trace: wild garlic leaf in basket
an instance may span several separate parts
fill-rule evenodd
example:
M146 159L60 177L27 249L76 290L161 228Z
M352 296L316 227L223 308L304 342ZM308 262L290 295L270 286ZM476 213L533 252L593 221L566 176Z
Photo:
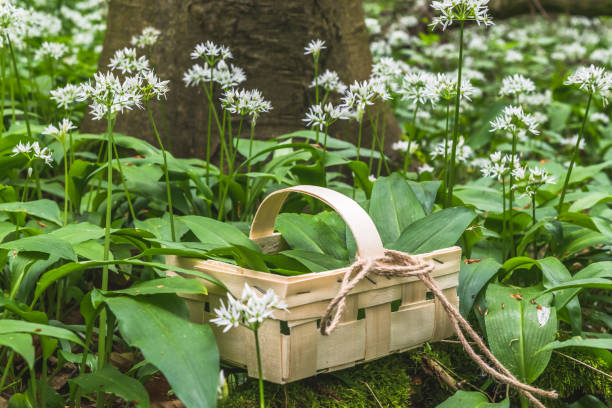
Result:
M405 229L414 222L424 217L425 213L423 208L417 197L408 183L399 173L395 173L388 177L379 177L374 184L369 205L369 213L377 228L384 246L386 246L396 241Z
M224 248L239 245L250 249L254 251L259 251L259 247L253 242L242 232L234 226L206 217L191 215L178 217L182 223L186 225L200 242L212 245L217 248Z

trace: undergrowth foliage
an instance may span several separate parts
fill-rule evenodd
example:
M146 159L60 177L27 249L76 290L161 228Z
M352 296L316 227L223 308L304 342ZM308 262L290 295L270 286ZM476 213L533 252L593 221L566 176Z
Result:
M374 61L369 79L351 82L323 64L320 56L328 51L324 37L304 45L304 62L314 66L314 77L306 79L316 97L291 133L260 141L254 137L258 119L275 107L263 90L240 88L249 73L226 45L205 40L184 51L194 62L185 68L183 83L171 83L159 75L150 59L165 33L149 26L114 54L107 66L97 66L106 19L106 3L97 0L56 2L0 0L0 328L0 394L13 407L111 406L120 402L146 408L152 404L145 384L163 375L174 395L188 407L239 406L278 406L297 406L371 406L374 399L390 405L499 406L528 403L468 363L462 365L458 344L428 345L412 353L284 387L246 381L244 372L221 364L211 327L190 322L186 302L176 294L207 294L207 287L191 276L222 287L222 283L205 274L165 264L165 255L219 260L258 271L291 276L345 267L355 260L355 241L340 217L328 208L293 196L275 225L289 247L275 255L265 254L246 234L260 201L271 191L304 183L330 188L354 198L374 220L386 248L417 254L459 244L464 254L459 280L460 312L476 326L497 358L522 382L559 390L561 399L545 405L579 407L611 398L612 213L612 131L608 102L612 85L612 25L608 19L558 16L551 21L533 17L494 22L486 0L443 0L420 4L410 16L386 13L379 2L364 3ZM196 87L208 103L205 157L180 159L165 149L165 110L151 107L164 104L167 92L184 92L186 87ZM226 328L248 326L258 340L258 326L286 304L273 292L246 287L242 297L231 293L214 322ZM138 109L148 112L156 144L113 131L119 115ZM463 389L451 396L451 385L430 398L423 395L434 386L421 377L433 372L431 362ZM386 125L380 101L392 106L403 133L385 152ZM107 124L103 134L81 133L79 125L86 114ZM336 131L338 121L356 121L359 130L352 140L342 140ZM210 138L221 135L215 161ZM364 138L363 129L372 129L372 137Z

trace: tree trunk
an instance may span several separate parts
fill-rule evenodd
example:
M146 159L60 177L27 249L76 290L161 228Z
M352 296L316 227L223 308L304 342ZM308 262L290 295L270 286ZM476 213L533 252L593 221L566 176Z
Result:
M110 58L116 50L129 45L132 36L140 33L144 27L151 26L161 29L162 35L150 58L160 78L170 80L170 92L162 110L157 105L155 111L160 130L168 141L169 149L178 156L204 158L208 108L203 89L187 88L182 80L183 74L195 61L190 60L189 54L197 43L209 40L228 46L235 57L231 62L245 70L248 80L239 86L249 89L254 88L261 90L265 98L271 101L274 110L261 116L257 122L256 137L267 138L304 128L303 118L308 106L314 103L314 90L309 87L314 75L314 68L311 56L303 54L304 47L310 40L319 38L325 41L327 48L321 54L319 72L327 68L337 71L342 81L347 84L368 78L371 70L371 57L361 1L351 0L110 0L107 31L99 69L104 72ZM115 130L154 142L154 137L145 112L136 111L121 115ZM341 120L330 128L331 135L348 140L356 140L356 124ZM387 123L387 142L397 140L400 130L389 108L384 106ZM87 130L101 131L100 125L89 120L84 124ZM218 137L213 138L213 150L218 145ZM167 125L163 124L162 115L166 118ZM216 99L221 95L217 88Z
M575 15L594 16L608 16L612 15L612 0L491 0L489 7L494 18L504 18L527 13L532 9L538 10L540 7L550 13L563 13Z

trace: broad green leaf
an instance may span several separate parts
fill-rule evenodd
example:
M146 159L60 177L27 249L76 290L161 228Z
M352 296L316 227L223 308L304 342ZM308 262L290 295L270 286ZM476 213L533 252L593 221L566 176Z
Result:
M32 408L32 405L27 395L22 393L14 393L16 394L12 395L8 402L8 408Z
M257 271L268 272L268 268L265 262L261 251L256 251L240 245L235 245L231 247L221 248L214 249L208 252L211 258L220 257L232 257L238 266Z
M219 355L212 331L209 326L195 324L187 321L188 313L185 301L174 295L155 295L146 297L128 297L124 296L106 297L105 301L117 318L122 336L130 346L139 348L147 360L162 372L177 396L187 407L211 408L216 406L216 391L219 375Z
M143 220L134 220L134 223L137 228L147 230L153 233L158 239L162 240L171 241L171 230L169 213L165 213L162 218L150 218ZM174 217L175 228L176 232L176 238L178 239L189 229L180 221L178 217Z
M564 265L556 257L548 257L537 261L544 278L544 288L550 288L557 284L571 280L572 276ZM582 329L582 312L578 297L573 298L574 295L569 290L557 292L554 299L554 304L557 310L561 310L565 306L570 314L570 321L574 334L579 334Z
M599 192L591 192L583 197L575 201L570 207L568 211L571 212L580 212L584 210L587 210L598 204L612 201L612 195L607 193Z
M15 213L22 213L52 222L58 225L62 225L62 222L59 208L56 202L48 199L43 199L39 200L31 201L25 203L17 202L4 203L0 204L0 212Z
M23 304L4 296L0 293L0 307L8 310L14 313L20 317L24 320L31 322L44 324L48 323L47 315L43 312L34 310L33 312L27 305Z
M77 256L69 242L63 240L57 237L54 237L49 234L45 234L22 238L17 240L0 244L0 248L6 249L19 252L37 252L50 255L51 254L60 258L75 261L77 260Z
M461 200L462 203L469 205L480 211L500 214L503 212L502 195L500 191L489 187L474 185L467 185L463 186L457 186L453 191L453 195Z
M100 391L118 396L128 403L132 403L137 407L145 408L150 407L149 396L144 386L137 380L122 373L110 364L108 364L101 369L89 374L83 374L70 380L71 385L78 385L81 390L85 393L96 393Z
M420 182L408 181L409 184L414 193L421 204L426 216L432 213L433 208L436 197L442 181L424 181Z
M224 288L224 285L216 279L201 272L190 270L172 265L153 262L148 262L132 259L125 259L123 260L97 261L74 262L66 264L54 269L50 270L43 274L37 283L34 298L33 304L49 286L58 280L77 272L106 265L119 265L123 264L130 265L143 266L165 270L171 270L186 275L199 277Z
M414 222L424 217L425 213L421 204L412 189L403 177L397 173L393 173L390 177L379 177L374 184L369 206L369 213L377 228L383 242L383 245L387 245L397 240L405 229Z
M146 295L150 295L166 293L204 294L208 294L206 288L200 281L193 279L186 279L179 276L170 277L150 280L135 284L130 287L125 289L105 292L105 295L127 295L131 296Z
M299 262L312 272L319 272L337 269L347 266L347 262L330 257L323 256L319 253L296 249L281 251L283 252L279 253Z
M31 335L27 333L9 333L5 334L0 334L0 345L10 348L17 353L22 356L30 368L34 368L35 356L35 351Z
M539 352L567 347L581 347L592 348L605 349L607 350L612 349L612 339L596 338L584 338L576 336L568 340L564 341L554 341L541 348Z
M28 333L43 336L47 336L71 341L80 345L83 345L82 341L73 333L71 331L61 328L43 324L33 323L19 320L3 319L0 322L0 334L23 333Z
M320 219L315 216L307 214L303 214L283 213L278 216L276 222L276 227L290 247L297 250L308 251L314 254L323 254L338 260L348 260L348 253L345 242L336 234L332 228Z
M589 278L587 279L573 279L567 282L556 285L549 288L545 291L546 293L560 290L564 289L577 288L599 288L608 290L612 289L612 280L604 278Z
M209 218L199 216L189 215L187 216L177 217L186 225L201 242L209 244L213 244L217 247L228 247L234 245L240 245L259 252L259 247L238 229L232 225Z
M507 398L497 403L491 403L485 394L474 391L463 391L459 390L452 396L436 407L437 408L510 408L510 400Z
M420 219L408 226L402 233L398 240L388 246L389 248L412 253L424 253L455 245L465 230L476 216L473 210L465 207L455 207L442 210Z
M599 400L599 399L592 395L585 395L577 401L567 406L566 408L608 408L610 407Z
M457 292L460 302L460 311L463 316L467 317L472 307L477 296L498 271L501 265L493 259L485 259L480 262L469 264L461 264Z
M53 231L47 235L57 238L74 245L87 241L102 238L104 235L104 229L96 225L91 224L86 222L68 225Z
M361 161L351 161L346 165L351 169L353 173L353 178L355 186L359 187L364 190L367 198L369 199L372 193L373 186L373 182L369 178L370 173L367 164Z
M541 293L540 289L535 287L525 288L510 287L498 284L489 284L486 293L486 305L488 312L485 317L486 332L491 350L501 363L513 373L520 380L529 384L536 380L549 363L551 351L538 353L541 348L555 339L557 324L556 309L550 305L553 297L549 295L537 299L538 304L531 304L531 300ZM538 308L550 308L550 314L547 319L538 318ZM521 295L522 301L510 295Z

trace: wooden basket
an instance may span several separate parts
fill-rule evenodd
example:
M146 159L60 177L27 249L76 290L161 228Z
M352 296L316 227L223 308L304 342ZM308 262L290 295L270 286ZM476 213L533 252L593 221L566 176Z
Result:
M250 270L218 261L168 256L167 263L209 274L224 283L233 295L240 296L245 282L263 292L271 287L288 306L289 312L275 310L273 319L266 320L259 331L264 380L281 384L344 368L416 347L424 343L439 340L452 335L454 329L443 308L426 290L422 282L416 277L387 278L378 276L367 277L350 292L342 321L329 337L321 335L318 326L329 302L337 293L346 268L296 276L284 276ZM335 191L315 186L298 186L271 193L261 204L252 223L250 238L260 246L265 253L273 253L283 249L284 242L279 234L273 231L276 217L290 192L300 192L321 200L340 214L351 230L357 244L357 256L361 258L382 256L384 249L375 225L364 210L353 200ZM221 359L228 363L246 368L250 377L257 377L257 363L253 332L241 326L224 333L217 325L211 324L218 344ZM460 265L461 249L456 246L421 255L425 259L434 261L435 269L431 274L447 298L457 306L458 300L456 290ZM221 288L203 280L209 291L208 295L183 295L187 302L192 322L205 323L215 317L214 310L225 295Z

